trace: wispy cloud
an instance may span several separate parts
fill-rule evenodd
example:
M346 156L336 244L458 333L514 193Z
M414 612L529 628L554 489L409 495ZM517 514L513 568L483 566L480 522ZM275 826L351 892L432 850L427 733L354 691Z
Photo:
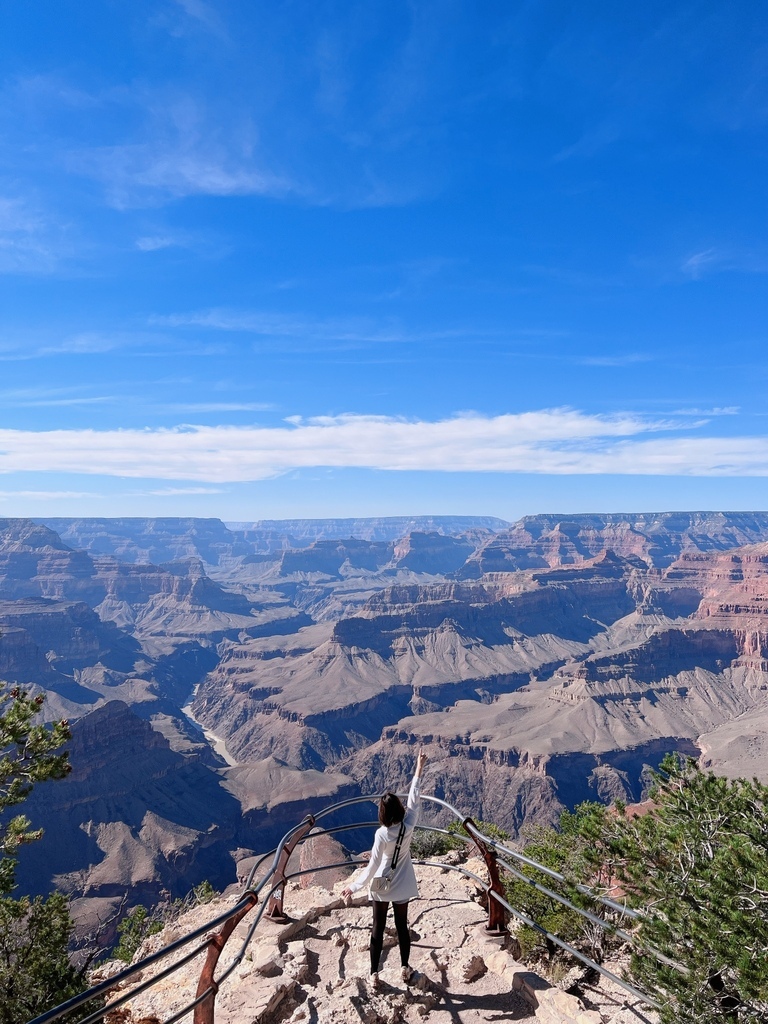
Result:
M52 338L53 330L49 330L47 338L38 336L13 338L0 343L0 362L12 362L27 361L56 356L88 357L111 353L120 350L128 352L134 357L152 358L167 355L182 357L200 357L217 356L230 351L224 342L200 342L193 339L179 337L167 332L133 331L117 329L113 331L88 331Z
M136 496L150 496L171 497L189 495L195 495L218 494L225 493L222 488L208 487L169 487L165 488L136 492L134 492Z
M86 331L73 334L60 334L52 323L45 332L22 332L16 337L12 336L0 343L0 361L26 361L55 356L91 356L110 353L119 349L131 349L140 354L144 348L154 352L163 344L167 350L178 351L178 342L167 337L147 332L130 332L117 330L112 332Z
M126 338L115 335L101 334L97 332L87 332L71 336L66 336L55 340L35 338L6 341L0 345L0 362L9 362L26 361L59 355L88 356L111 352L129 343Z
M274 406L270 403L242 402L199 402L195 403L177 403L164 406L165 410L170 411L190 413L201 412L209 413L218 412L260 412L272 410Z
M325 319L317 319L293 316L279 313L238 311L225 309L213 309L194 313L152 317L150 323L154 325L180 328L187 327L200 327L220 331L246 333L266 337L294 338L304 340L331 340L351 342L397 342L406 340L407 334L398 326L383 327L367 317L341 317Z
M71 151L66 161L69 169L101 181L106 191L108 201L118 209L153 205L194 195L230 196L239 195L284 195L292 191L292 184L266 167L259 153L257 133L246 116L236 123L223 124L221 111L215 115L189 96L171 100L157 96L144 96L135 98L148 114L148 122L137 141L111 146L100 146Z
M681 268L683 274L690 278L695 280L701 277L709 270L713 269L722 259L722 255L714 248L709 248L691 254L682 261Z
M145 233L138 236L133 243L135 249L142 253L152 254L169 250L182 250L189 253L193 257L199 257L208 260L220 259L230 254L232 250L231 243L221 234L216 232L192 230L170 230L159 228L153 230L145 228Z
M51 217L47 215L30 200L19 196L0 196L0 273L48 273L56 269L62 257L72 254L65 240L65 228Z
M225 38L226 34L223 23L218 13L211 4L206 3L201 0L172 0L184 13L190 19L216 35Z
M143 236L137 239L135 243L136 247L141 251L146 252L151 252L176 246L178 244L176 240L169 236L161 236L155 235L153 236Z
M735 272L758 274L768 273L768 256L763 252L717 247L710 247L693 253L684 258L680 266L682 274L692 280L698 280L712 273Z
M648 353L628 353L622 354L618 353L609 355L583 357L576 360L579 364L589 366L612 368L621 368L647 362L653 361L655 357Z
M109 352L121 347L126 342L126 337L118 334L110 334L90 331L76 334L65 338L53 345L44 346L41 350L42 355L62 353L89 355Z
M52 491L18 490L11 491L3 489L0 493L0 501L5 501L19 498L46 501L68 499L96 499L102 496L95 492L69 491Z
M70 398L30 400L24 401L9 401L5 400L3 404L19 407L64 407L105 404L111 403L116 400L115 396L83 396Z
M393 299L418 294L424 290L425 285L433 284L435 280L447 271L457 269L460 265L460 261L454 258L436 256L400 262L394 269L400 281L397 285L383 292L380 298L387 299Z
M476 341L485 337L502 338L511 334L529 337L538 335L536 331L502 332L498 331L488 332L457 327L420 331L405 326L395 318L380 320L365 316L343 316L327 318L293 315L276 312L239 310L224 308L216 308L188 313L152 316L149 322L152 326L176 328L202 328L218 331L248 334L265 338L293 339L308 342L316 341L335 342L350 345L373 343L398 343L444 341L453 338L465 338L469 335Z
M676 409L670 415L679 416L712 417L738 415L741 411L739 406L725 406L721 407L701 408L693 407Z
M553 164L577 158L591 158L604 149L614 144L621 139L622 132L614 121L610 120L594 126L585 131L576 142L561 149L552 159Z
M0 392L0 402L6 407L28 408L35 407L62 407L84 405L104 404L114 402L116 397L109 395L86 395L76 388L62 388L33 387L29 388L6 389Z
M704 437L690 432L696 425L688 423L684 433L680 422L648 419L632 415L596 416L565 408L491 417L466 414L439 421L407 420L384 416L348 415L307 419L294 418L281 427L186 426L153 430L63 430L40 432L0 429L0 472L34 471L69 472L125 477L191 481L218 484L268 479L297 469L358 467L393 471L484 472L552 474L603 474L709 476L768 476L768 437Z

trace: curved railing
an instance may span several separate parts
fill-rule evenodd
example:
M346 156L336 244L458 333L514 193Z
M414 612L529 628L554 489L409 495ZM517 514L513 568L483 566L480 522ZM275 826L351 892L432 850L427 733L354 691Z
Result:
M362 821L318 829L318 821L351 806L380 800L380 794L352 798L328 806L314 815L309 814L283 836L278 845L255 862L235 905L178 939L86 991L34 1018L29 1024L51 1024L135 979L137 984L79 1020L76 1024L95 1024L111 1012L168 977L202 953L207 953L194 999L162 1023L175 1024L192 1013L194 1024L213 1024L216 994L246 955L247 948L263 917L283 919L283 898L288 881L306 874L363 863L362 857L329 864L317 864L305 870L287 872L292 851L307 839L356 829L378 827L379 821ZM484 834L476 824L447 802L431 795L420 799L438 805L462 823L470 839L436 826L417 825L419 831L449 835L476 846L489 869L489 883L464 867L414 858L414 864L452 870L472 879L488 894L488 931L505 931L505 911L545 938L649 1006L658 1007L658 1002L513 907L505 897L498 866L602 929L631 944L634 936L522 873L516 865L531 867L558 882L567 882L564 876L509 846ZM244 939L229 966L216 978L215 974L219 956L236 926L253 908L258 908ZM616 914L637 920L640 913L581 884L574 888ZM146 970L184 950L183 954L150 978L143 978ZM655 950L644 947L642 951L673 967L682 968ZM257 873L271 856L271 865L256 884Z

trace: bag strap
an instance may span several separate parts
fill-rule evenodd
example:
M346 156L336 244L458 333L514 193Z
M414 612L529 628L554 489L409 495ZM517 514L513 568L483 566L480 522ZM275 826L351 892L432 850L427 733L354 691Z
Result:
M392 872L396 868L402 843L405 831L404 820L401 824L399 833L391 865Z

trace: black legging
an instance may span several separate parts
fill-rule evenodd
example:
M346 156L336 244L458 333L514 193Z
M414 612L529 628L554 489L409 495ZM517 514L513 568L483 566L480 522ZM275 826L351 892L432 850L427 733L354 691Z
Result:
M373 921L370 948L371 974L378 972L383 943L386 920L390 903L381 901L373 901ZM402 966L408 966L409 961L411 941L408 925L408 902L393 903L394 916Z

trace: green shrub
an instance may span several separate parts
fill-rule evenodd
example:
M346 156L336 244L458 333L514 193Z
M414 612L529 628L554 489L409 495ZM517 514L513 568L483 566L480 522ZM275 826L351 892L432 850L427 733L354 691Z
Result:
M655 948L682 967L679 971L648 954L633 954L630 973L638 986L659 996L663 1024L709 1024L768 1021L768 787L755 780L730 780L699 769L693 761L668 755L655 777L651 811L636 817L619 807L617 815L605 815L598 851L602 863L609 862L631 901L645 912L637 930L639 944Z
M218 894L218 893L207 879L192 889L192 893L195 905L203 905L212 901Z
M88 964L76 969L69 961L68 945L73 927L66 897L57 892L47 898L13 897L16 864L24 846L43 835L22 813L10 817L7 812L21 804L38 783L63 778L70 769L67 752L60 749L71 736L68 723L63 720L50 724L34 723L46 700L42 694L32 697L23 688L0 682L0 1024L21 1024L87 988L86 973ZM93 1011L99 1007L91 1002L82 1013Z
M167 925L175 921L185 912L197 906L211 902L218 894L209 881L205 880L190 891L185 897L159 903L150 911L142 905L135 907L117 927L121 937L113 952L115 958L131 963L139 947L146 938L158 933Z
M411 854L414 859L425 859L443 855L451 850L463 845L454 838L441 833L416 830L411 841Z
M509 833L491 822L477 821L475 823L478 830L490 839L503 843L507 843L510 838ZM460 836L472 839L472 837L461 822L453 820L448 827L448 831L456 836ZM457 841L457 845L466 846L466 844Z
M507 901L544 929L572 945L591 959L599 963L610 945L610 934L554 898L537 889L525 879L529 879L567 899L577 907L585 909L609 923L614 915L600 903L579 892L575 884L587 882L597 891L610 889L610 880L595 861L594 852L599 846L595 835L607 812L603 805L588 802L578 806L574 812L563 811L557 827L533 826L523 830L524 852L527 857L565 876L566 882L560 882L542 871L507 858L524 878L505 872L503 876ZM560 948L536 929L521 925L517 935L525 959L538 959L545 955L552 965L556 959L569 956L560 952Z
M78 969L71 964L68 954L68 942L73 928L66 896L55 892L46 899L41 897L14 899L0 896L0 1024L22 1024L54 1006L82 992L87 986L87 964ZM93 1012L104 1004L92 1001L75 1014L71 1014L64 1020L80 1019L89 1012Z
M144 906L138 905L118 924L118 931L121 937L113 952L114 957L130 964L139 947L146 938L161 931L164 926L164 921L157 915L158 907L152 913Z

